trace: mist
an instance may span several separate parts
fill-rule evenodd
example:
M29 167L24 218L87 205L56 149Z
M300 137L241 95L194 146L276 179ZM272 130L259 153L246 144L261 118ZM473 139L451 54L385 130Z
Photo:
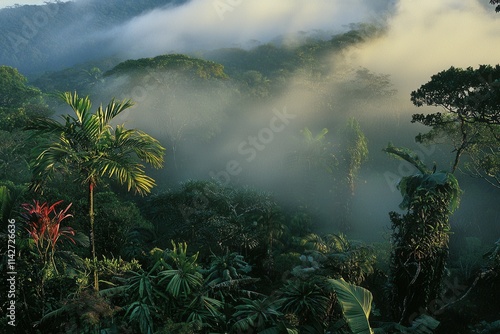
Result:
M141 112L139 126L148 129L167 142L172 142L173 134L165 117L184 118L192 127L182 139L180 135L175 141L175 168L167 168L157 181L163 186L172 188L177 180L214 178L223 183L252 186L275 193L280 200L294 202L291 193L299 192L303 184L292 180L309 178L311 174L292 174L286 157L300 145L302 128L309 127L314 134L326 127L329 131L328 138L334 142L340 142L339 133L349 116L358 119L369 141L370 159L360 172L352 210L352 235L369 240L379 240L387 235L389 228L387 212L396 210L401 199L396 187L399 178L415 172L409 165L391 159L380 150L390 142L417 150L423 161L431 165L435 163L442 169L448 169L452 154L450 147L425 147L415 144L414 136L426 128L410 123L412 113L422 112L409 102L409 93L430 79L431 75L451 66L464 67L496 63L500 38L495 32L499 19L494 12L475 1L466 1L461 3L424 1L418 5L410 1L367 5L361 2L345 5L335 2L317 1L313 6L298 2L277 2L268 10L262 12L263 5L258 2L244 2L223 13L223 19L210 3L194 1L173 9L156 10L123 25L123 37L112 46L118 49L129 39L140 41L127 51L127 56L144 57L171 50L203 54L203 50L225 47L251 48L253 44L272 42L296 44L304 34L345 32L348 22L369 22L385 29L381 36L369 39L339 54L328 55L322 61L328 72L319 79L304 71L297 71L281 94L263 101L242 101L235 86L218 87L218 100L211 99L214 93L201 90L198 95L199 110L194 112L187 96L179 98L180 103L164 110L168 117L146 107ZM328 175L320 173L314 177L313 186L325 192L313 200L321 209L318 214L318 227L328 233L337 229L332 201L335 196L327 196ZM391 84L379 88L389 94L385 96L347 96L340 93L352 85L363 85L359 77L359 69L367 69L376 76L386 75ZM468 233L481 233L467 212L493 205L467 194L457 215L457 224ZM279 132L269 131L271 123L278 113L288 115ZM210 131L217 131L213 138L206 137L200 142L191 134ZM481 185L468 184L470 193L480 193ZM199 118L201 114L210 118L209 126ZM155 35L153 31L169 31L164 35ZM160 129L152 124L167 124ZM495 219L495 214L490 212L488 219ZM138 121L130 118L132 125Z
M223 184L252 187L274 193L282 205L293 207L297 202L297 193L304 192L304 179L309 183L309 205L316 207L316 228L326 233L338 232L334 202L339 198L331 189L331 175L321 171L294 170L290 164L290 157L303 142L302 130L307 127L314 135L328 128L326 137L338 156L342 149L342 130L350 117L356 118L368 140L369 159L362 167L358 176L351 211L351 236L369 241L383 239L389 230L388 211L397 210L401 197L395 185L400 178L415 172L410 166L389 158L382 150L389 142L419 151L421 159L430 166L434 163L441 169L448 169L452 154L450 146L424 147L416 144L414 138L418 133L428 131L425 127L410 123L412 114L434 110L430 108L415 108L410 101L410 92L427 82L433 74L453 66L464 67L497 63L500 49L499 20L493 9L475 0L455 1L332 1L328 0L308 1L214 1L195 0L191 1L165 1L165 5L141 13L133 18L94 29L95 16L89 12L82 20L90 27L78 41L78 45L91 46L81 56L67 57L78 54L80 49L72 50L62 63L83 62L102 56L126 60L172 53L182 53L222 63L230 73L232 64L225 64L220 52L239 48L248 53L269 42L276 47L291 48L300 46L311 38L326 40L356 28L360 24L368 24L378 33L364 36L351 46L324 54L317 64L321 69L298 68L286 74L286 82L278 82L276 73L263 73L262 84L270 93L264 96L247 96L240 77L230 77L226 80L195 81L177 72L150 72L139 78L122 75L110 75L90 93L95 103L108 101L112 97L133 99L137 105L117 120L127 126L139 128L159 139L167 149L165 169L151 172L158 184L156 193L173 188L190 179L215 179ZM489 189L491 201L480 200L483 184L464 181L468 188L455 222L467 233L493 238L500 233L495 211L487 210L498 202L498 191ZM60 28L60 36L70 37L81 25ZM74 2L85 9L92 0ZM487 227L477 228L477 220L488 221ZM483 212L481 219L473 214Z
M358 64L377 72L390 74L393 82L403 94L407 95L424 83L430 80L431 75L448 68L452 66L465 68L470 66L476 67L480 64L498 64L498 55L500 51L500 37L498 33L499 17L490 6L485 6L486 1L469 0L456 2L451 0L439 1L424 0L419 2L409 1L399 1L392 16L388 17L387 24L388 30L384 37L365 44L352 50L350 57Z
M389 13L392 6L390 1L349 1L351 2L320 0L314 2L278 0L271 3L265 0L245 1L215 1L193 0L179 6L153 10L109 31L113 41L112 49L131 57L145 57L170 52L191 52L228 47L240 47L247 48L259 43L266 43L277 39L284 41L293 42L300 33L305 34L325 32L329 33L345 31L347 24L377 20Z

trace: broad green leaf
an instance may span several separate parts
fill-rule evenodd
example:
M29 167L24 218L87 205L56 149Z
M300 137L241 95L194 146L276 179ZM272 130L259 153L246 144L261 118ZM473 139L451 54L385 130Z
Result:
M350 328L354 334L373 334L373 333L368 320L371 309L371 305L373 297L370 291L364 288L348 283L342 278L338 280L334 279L329 280L332 284L343 310L344 316Z

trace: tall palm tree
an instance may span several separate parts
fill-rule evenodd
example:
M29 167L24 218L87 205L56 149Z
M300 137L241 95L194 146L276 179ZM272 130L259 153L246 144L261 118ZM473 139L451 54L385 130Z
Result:
M50 141L37 147L38 154L32 163L33 171L32 188L38 191L45 181L49 180L58 172L70 170L76 172L78 180L88 187L91 249L94 265L94 288L98 291L98 275L95 267L96 261L94 226L94 189L103 177L115 179L122 184L126 184L129 191L133 189L137 193L143 195L150 192L151 188L155 185L155 181L145 173L145 168L140 161L144 161L156 168L162 167L164 161L163 156L165 150L157 140L142 131L134 129L125 129L123 125L111 126L111 120L134 104L129 100L121 101L111 100L105 108L99 106L94 114L90 112L91 104L89 97L80 97L75 93L66 92L60 94L60 98L72 108L75 114L62 116L64 122L60 123L54 120L46 118L37 119L27 127L37 135L46 134L52 136Z

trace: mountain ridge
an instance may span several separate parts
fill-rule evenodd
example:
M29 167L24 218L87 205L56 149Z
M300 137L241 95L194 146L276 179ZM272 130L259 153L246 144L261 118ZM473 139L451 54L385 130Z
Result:
M167 6L176 6L187 2L187 0L146 0L128 1L112 0L108 1L89 0L81 2L61 1L52 2L41 5L27 5L0 9L0 31L4 32L0 36L0 64L17 68L27 75L33 75L48 70L59 70L79 63L97 60L96 55L100 58L114 56L109 48L110 37L105 33L108 29L124 23L149 11Z

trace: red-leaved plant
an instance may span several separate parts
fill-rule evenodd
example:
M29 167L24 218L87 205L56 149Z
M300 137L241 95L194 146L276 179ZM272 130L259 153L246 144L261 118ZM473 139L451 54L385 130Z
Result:
M45 267L49 260L56 272L57 270L54 259L55 252L57 243L61 237L67 237L72 243L76 244L73 238L75 231L72 227L66 226L61 226L61 222L72 215L67 213L72 204L71 202L64 210L56 211L56 206L63 202L62 200L58 201L51 205L46 202L41 204L35 199L32 204L26 203L21 205L25 211L22 215L26 224L26 229L33 240L39 254L43 261Z

